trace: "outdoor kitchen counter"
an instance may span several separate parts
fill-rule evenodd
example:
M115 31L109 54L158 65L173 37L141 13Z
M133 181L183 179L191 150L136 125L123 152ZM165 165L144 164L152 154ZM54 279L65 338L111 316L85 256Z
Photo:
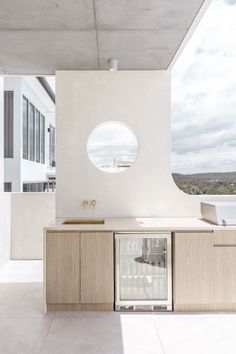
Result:
M236 279L235 275L236 263L236 226L218 226L197 218L105 218L105 224L70 225L62 223L69 218L57 218L54 223L44 229L44 269L45 309L53 311L86 310L113 311L115 298L114 297L115 279L114 274L114 233L121 232L151 233L158 232L173 232L172 243L172 269L173 307L174 311L236 311Z
M168 231L199 231L222 230L236 230L236 226L219 226L198 218L93 218L96 219L104 219L106 223L102 224L98 224L74 225L62 224L66 220L73 219L77 219L75 218L58 218L52 223L43 229L46 231L69 231L67 230L76 231L76 230L83 231L94 231L131 232ZM79 219L85 219L83 218L77 218Z

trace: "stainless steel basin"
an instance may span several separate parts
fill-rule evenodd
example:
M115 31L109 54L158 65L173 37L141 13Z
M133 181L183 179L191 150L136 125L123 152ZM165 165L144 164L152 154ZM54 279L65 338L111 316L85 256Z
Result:
M105 223L105 220L103 219L68 219L63 222L63 224L68 225L101 225Z

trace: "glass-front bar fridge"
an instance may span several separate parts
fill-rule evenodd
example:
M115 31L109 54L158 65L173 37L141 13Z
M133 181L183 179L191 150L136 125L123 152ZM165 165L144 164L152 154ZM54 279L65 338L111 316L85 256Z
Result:
M125 311L149 311L172 310L172 286L171 263L171 233L115 233L116 272L115 293L115 309Z

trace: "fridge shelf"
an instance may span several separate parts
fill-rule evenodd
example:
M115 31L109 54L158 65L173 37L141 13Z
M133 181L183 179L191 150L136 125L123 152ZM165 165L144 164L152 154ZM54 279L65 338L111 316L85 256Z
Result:
M142 256L142 252L139 250L135 251L137 252L129 252L123 253L122 252L121 257L131 256L129 257L137 256L141 257ZM149 254L156 255L166 255L167 251L165 250L158 252L152 252Z

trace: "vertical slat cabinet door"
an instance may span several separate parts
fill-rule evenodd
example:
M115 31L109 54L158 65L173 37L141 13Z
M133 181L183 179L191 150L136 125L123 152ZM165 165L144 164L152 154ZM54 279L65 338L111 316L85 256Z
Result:
M214 246L214 256L215 263L214 261L215 271L215 299L217 306L218 310L228 310L226 309L232 310L236 310L236 246Z
M114 264L113 260L114 256L113 245L113 234L109 232L95 232L91 233L81 233L81 303L88 304L110 304L114 302Z
M175 310L196 310L207 309L208 305L212 304L214 296L214 267L212 233L190 232L175 233L174 238L174 256L173 269L174 277L173 281L174 297L174 306Z
M48 304L69 303L80 303L80 235L76 232L70 233L57 232L53 233L47 233L46 238L46 298Z

